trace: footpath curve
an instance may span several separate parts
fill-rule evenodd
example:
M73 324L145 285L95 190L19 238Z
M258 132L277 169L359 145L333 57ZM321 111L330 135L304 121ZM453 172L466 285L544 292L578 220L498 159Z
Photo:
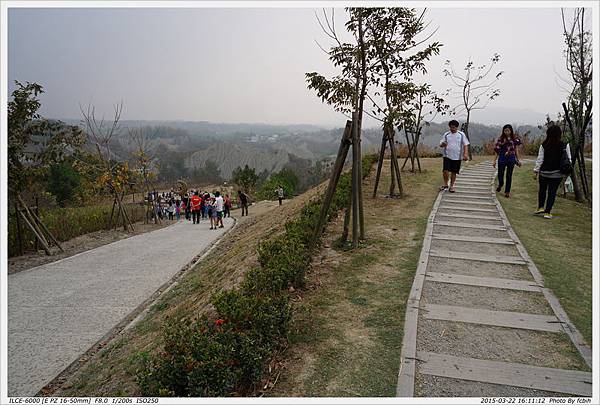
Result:
M234 218L226 218L222 229L210 230L208 220L196 225L184 220L162 229L138 235L90 250L58 261L33 268L8 276L8 396L34 396L43 387L134 312L159 289L164 286L183 268L208 249L235 224Z
M430 215L419 262L407 306L397 393L398 397L544 396L592 396L591 351L550 290L544 287L543 278L511 227L493 189L495 170L489 161L465 168L456 180L456 193L440 192Z

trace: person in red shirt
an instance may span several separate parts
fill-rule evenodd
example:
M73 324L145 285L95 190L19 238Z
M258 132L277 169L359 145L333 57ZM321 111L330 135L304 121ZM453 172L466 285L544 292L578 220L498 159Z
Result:
M198 192L195 192L191 199L191 209L192 211L193 223L196 224L200 222L200 209L202 200L200 196L199 197Z

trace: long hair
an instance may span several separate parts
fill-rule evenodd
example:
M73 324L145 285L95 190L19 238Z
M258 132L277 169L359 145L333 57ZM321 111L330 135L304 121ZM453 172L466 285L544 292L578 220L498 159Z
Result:
M507 124L503 126L499 139L499 140L503 141L502 140L506 141L510 139L512 139L511 140L515 138L515 134L513 128L510 124ZM510 130L510 136L507 137L504 133L505 128Z
M556 148L560 146L561 142L562 131L560 127L556 125L552 125L547 128L546 134L546 138L541 145L544 147L544 150L548 150Z

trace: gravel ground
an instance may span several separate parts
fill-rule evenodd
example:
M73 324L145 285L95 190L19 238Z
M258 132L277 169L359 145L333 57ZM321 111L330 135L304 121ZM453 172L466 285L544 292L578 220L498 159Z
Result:
M464 252L481 254L511 256L519 256L519 252L514 245L498 244L473 242L433 239L431 245L431 250L441 250L459 252Z
M542 367L557 367L567 369L586 371L587 367L565 335L555 333L466 323L426 319L421 317L419 321L419 338L416 349L461 357L469 357L488 360L521 363Z

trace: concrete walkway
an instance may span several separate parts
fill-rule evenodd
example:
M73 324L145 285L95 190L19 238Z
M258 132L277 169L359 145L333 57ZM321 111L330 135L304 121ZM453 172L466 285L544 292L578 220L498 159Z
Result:
M208 220L196 225L184 220L168 227L122 240L55 262L16 273L8 276L8 396L33 396L43 387L102 338L187 264L204 251L235 223L233 219L225 218L223 229L209 230Z
M456 193L440 192L430 215L418 267L407 307L397 395L403 397L420 396L424 397L553 396L575 395L588 396L592 395L591 351L550 290L544 287L543 278L511 227L493 189L495 169L488 162L464 168L456 181ZM540 217L540 226L551 226Z

